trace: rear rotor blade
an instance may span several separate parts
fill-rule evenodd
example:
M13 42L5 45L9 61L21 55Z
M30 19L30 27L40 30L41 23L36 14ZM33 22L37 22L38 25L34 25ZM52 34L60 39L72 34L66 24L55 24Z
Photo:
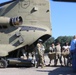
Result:
M12 1L8 1L6 2L0 3L0 8L2 6L10 3L15 1L17 0L10 0Z
M76 0L54 0L52 1L64 2L76 2Z

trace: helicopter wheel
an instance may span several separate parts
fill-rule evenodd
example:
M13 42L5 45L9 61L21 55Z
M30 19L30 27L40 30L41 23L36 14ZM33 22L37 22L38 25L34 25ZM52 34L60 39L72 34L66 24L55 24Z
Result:
M6 68L7 66L7 61L3 59L4 60L0 60L0 68Z

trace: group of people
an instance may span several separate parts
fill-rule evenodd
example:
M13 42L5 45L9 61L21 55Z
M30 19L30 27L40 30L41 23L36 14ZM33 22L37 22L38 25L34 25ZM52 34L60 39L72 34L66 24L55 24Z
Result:
M36 56L36 64L35 65L37 69L40 64L42 68L45 66L44 51L45 51L45 49L42 43L43 41L41 39L39 39L37 44L37 48L36 48L35 56ZM59 62L60 62L61 66L64 66L62 65L63 64L63 62L62 62L62 50L61 50L61 46L59 42L57 42L56 46L54 45L54 43L51 44L51 46L49 47L49 52L53 53L52 52L55 52L55 57L54 57L54 66L57 66L57 63L59 58ZM64 57L64 65L66 66L66 65L68 65L68 58L70 56ZM63 46L63 52L64 50L69 50L70 47L69 46L67 42L65 46ZM49 63L49 65L51 64L51 58ZM66 59L67 59L67 60ZM65 60L66 60L66 61ZM67 62L67 63L66 63Z
M54 51L55 53L54 62L54 66L57 66L58 58L61 65L61 66L65 65L63 66L68 66L69 60L70 55L69 57L70 54L69 51L70 53L69 49L70 51L70 47L66 41L66 43L61 49L61 46L59 42L57 42L56 47L53 42L49 48L49 52L53 53ZM62 60L62 55L64 60L63 62ZM49 66L51 62L51 58L50 61ZM64 65L63 63L64 61Z
M49 48L49 52L52 52L50 53L55 52L54 62L54 66L57 66L58 58L61 65L62 66L69 66L69 63L71 66L71 59L74 53L75 52L76 52L75 48L76 50L76 43L75 45L76 41L76 36L74 36L72 41L71 42L70 47L67 41L64 46L61 47L60 43L58 42L57 42L56 46L53 42ZM46 65L45 64L44 53L45 49L42 43L43 41L40 39L39 38L37 45L35 54L36 58L36 64L35 65L37 69L40 64L42 68ZM51 58L49 63L50 65L51 63ZM62 56L64 60L63 62L62 60Z

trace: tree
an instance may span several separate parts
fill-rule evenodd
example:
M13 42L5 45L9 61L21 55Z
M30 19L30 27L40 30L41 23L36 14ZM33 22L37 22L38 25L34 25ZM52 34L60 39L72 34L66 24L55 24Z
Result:
M55 38L54 37L50 37L44 44L44 45L46 49L45 53L46 52L50 51L49 50L49 46L55 41Z
M56 39L55 40L55 45L57 42L61 42L60 43L62 47L67 41L70 45L71 39L72 41L73 36L60 36Z
M54 37L51 37L44 43L46 50L47 53L49 50L49 46L54 42L56 46L57 41L58 43L59 41L62 47L67 41L69 44L69 46L71 41L73 37L74 36L59 36L59 38L58 36L56 40Z

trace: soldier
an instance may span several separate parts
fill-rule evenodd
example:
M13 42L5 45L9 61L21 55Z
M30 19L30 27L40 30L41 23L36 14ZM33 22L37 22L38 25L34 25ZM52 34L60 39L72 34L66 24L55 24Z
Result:
M55 57L54 64L55 62L54 66L58 65L57 64L58 58L59 60L59 61L62 67L62 63L61 56L62 58L61 53L61 47L59 41L56 46L55 53L56 51L56 59Z
M42 42L44 42L40 39L39 38L37 45L36 54L36 58L37 64L36 62L36 67L37 69L40 64L41 64L42 69L44 66L44 50L45 50L43 45Z

